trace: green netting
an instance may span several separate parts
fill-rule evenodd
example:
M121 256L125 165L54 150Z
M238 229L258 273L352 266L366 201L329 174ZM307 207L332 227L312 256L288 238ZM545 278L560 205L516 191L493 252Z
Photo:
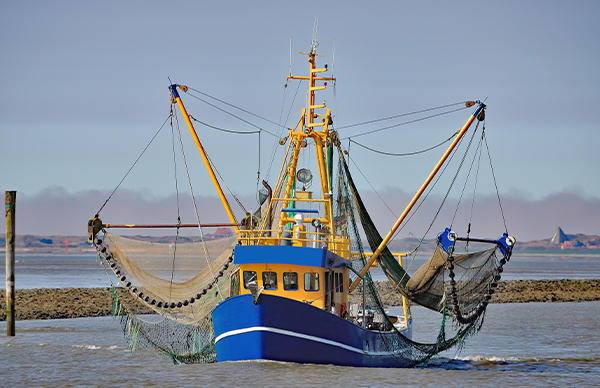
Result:
M231 263L232 240L193 244L145 244L110 235L104 237L105 242L96 241L99 252L105 263L139 299L157 312L156 321L132 314L115 293L113 314L119 318L130 348L134 350L141 347L155 349L168 355L176 363L205 363L216 362L216 356L213 327L210 313L215 306L230 295L235 295L238 290L230 290L230 279L238 268ZM447 254L439 250L411 279L386 247L378 262L396 289L414 302L440 312L440 329L430 343L417 343L403 336L392 323L385 311L374 282L369 272L350 297L352 301L362 301L364 290L365 300L363 311L373 311L385 318L385 324L379 327L379 335L387 351L396 355L390 366L421 366L438 353L456 346L460 349L466 338L479 330L483 322L491 285L498 268L495 250L462 255L453 255L451 263ZM355 187L342 152L338 145L339 162L336 177L333 181L333 207L336 232L349 237L353 268L360 271L367 263L361 239L361 229L366 236L370 247L373 252L382 240L369 215ZM268 211L268 203L254 214L258 225L264 225L269 214L273 220L280 211L281 205ZM274 196L280 197L283 185L274 190ZM131 278L139 278L137 283L130 283ZM351 282L357 278L351 273ZM470 319L455 319L466 316Z
M237 295L240 291L230 289L231 284L240 284L230 280L232 276L239 276L239 266L232 264L235 237L192 243L174 243L167 244L149 242L105 233L103 237L96 239L96 246L104 264L121 280L122 285L138 296L138 301L143 302L158 314L150 317L134 315L114 292L113 315L119 319L130 349L134 351L141 348L154 349L169 356L176 363L211 363L217 360L211 311L222 301L231 295ZM253 227L260 227L266 223L268 216L272 223L283 207L279 201L274 207L267 202L254 213ZM272 194L279 198L283 187L281 183ZM288 178L286 172L282 180Z
M452 312L454 307L449 297L450 283L449 275L450 267L448 259L438 252L420 269L412 280L386 247L377 261L397 290L413 301L441 313L440 331L432 343L418 343L404 337L391 323L387 326L393 328L392 333L382 333L381 337L386 344L387 351L395 353L395 366L413 366L422 365L438 353L456 346L460 349L465 339L479 330L483 322L488 299L489 286L497 272L497 263L494 249L476 254L457 256L453 269L454 277L459 279L458 296L460 302L461 313L471 317L468 323L463 324L453 319L453 335L447 337L446 326L448 318L453 318ZM343 230L350 236L352 256L358 259L353 262L353 267L360 272L367 262L361 240L358 225L360 223L372 251L376 250L382 239L367 211L353 182L342 151L338 143L339 164L335 191L334 214L339 230ZM367 293L366 308L375 310L389 319L380 300L378 292L368 272L364 282ZM353 294L362 293L362 287L357 287ZM359 298L354 294L354 300Z
M174 363L211 363L216 362L216 355L213 326L210 314L206 316L193 325L182 324L172 320L163 315L155 322L149 320L154 317L149 317L145 320L131 313L123 302L117 295L116 290L113 288L113 316L118 317L130 350L134 351L139 348L156 350L169 356Z
M142 348L153 349L168 355L176 363L198 363L217 362L211 313L214 307L231 295L240 291L231 289L231 276L235 276L239 266L233 264L233 248L235 237L195 243L166 244L135 240L106 233L102 238L96 238L96 245L103 262L117 277L122 285L137 296L137 300L154 310L158 314L137 316L113 293L113 315L120 318L121 325L131 350Z

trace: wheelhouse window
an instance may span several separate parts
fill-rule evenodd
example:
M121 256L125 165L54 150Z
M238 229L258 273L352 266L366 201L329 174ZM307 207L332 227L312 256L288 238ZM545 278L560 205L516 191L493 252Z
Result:
M319 284L319 274L317 273L305 273L304 276L304 287L305 291L317 291L320 289Z
M295 272L284 272L283 274L283 278L284 290L298 290L298 274Z
M245 289L249 289L249 288L248 284L252 282L256 284L257 282L257 273L254 271L243 271L243 281L244 287Z
M276 272L264 271L262 274L263 286L265 290L276 290L277 288L277 274Z

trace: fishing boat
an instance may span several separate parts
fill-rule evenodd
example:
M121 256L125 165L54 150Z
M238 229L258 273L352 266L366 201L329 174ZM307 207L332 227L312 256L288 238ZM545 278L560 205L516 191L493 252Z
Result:
M184 224L179 221L172 225L118 225L103 223L98 212L88 223L89 240L95 244L102 262L116 277L116 282L157 313L159 320L151 321L134 314L118 294L115 283L114 314L119 317L131 348L147 346L168 354L174 362L192 363L261 360L367 367L408 367L423 364L438 353L463 343L466 338L480 329L486 309L516 242L506 231L497 239L474 238L469 233L462 237L450 227L439 233L435 250L431 258L410 277L403 266L402 259L410 253L391 253L388 244L472 126L484 120L486 105L480 101L465 102L473 111L405 209L384 237L379 234L354 184L330 108L319 102L318 94L336 81L326 66L318 67L319 56L314 43L306 55L309 66L307 76L288 76L288 81L301 80L308 84L307 106L302 109L299 120L279 142L286 152L274 189L264 180L259 210L246 213L238 222L194 126L195 118L186 111L181 95L191 90L186 85L170 84L172 111L178 109L188 127L229 219L217 224ZM186 243L182 240L167 244L137 240L109 233L109 228L170 227L178 231L184 227L199 228L202 242ZM412 340L411 302L440 313L441 327L431 343L417 343ZM370 271L376 265L381 268L403 301L400 314L390 314L381 301ZM210 227L229 227L235 230L234 236L209 240L203 237L203 229ZM299 165L299 158L306 148L316 155L316 173ZM447 335L446 320L453 320L454 333ZM471 249L470 244L487 245L487 249Z

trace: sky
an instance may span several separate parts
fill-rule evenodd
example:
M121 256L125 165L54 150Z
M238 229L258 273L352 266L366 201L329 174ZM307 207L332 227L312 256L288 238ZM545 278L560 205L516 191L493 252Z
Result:
M597 111L600 106L600 24L600 3L593 1L414 2L400 1L359 2L355 1L302 2L158 1L32 1L1 3L0 20L0 191L17 190L17 234L84 234L87 220L96 213L170 114L169 80L201 91L181 95L191 116L216 127L237 131L261 131L261 135L231 135L197 124L199 136L226 185L249 209L256 208L257 175L275 184L284 148L276 145L282 130L275 123L293 127L305 102L306 85L285 81L288 74L307 75L306 57L298 53L310 50L316 15L319 65L327 64L338 81L321 94L331 109L345 148L350 148L351 170L384 234L442 154L442 148L413 157L393 157L372 153L347 140L389 153L406 153L426 149L444 140L461 127L471 113L469 109L367 135L361 133L412 120L416 115L354 127L343 126L471 100L486 100L485 130L494 177L477 183L478 199L491 205L498 187L509 231L522 240L549 238L559 225L568 233L600 234L600 161ZM112 223L173 220L174 208L177 194L190 196L183 163L173 164L173 133L168 121L105 208L103 216ZM188 134L182 133L186 158L202 217L207 222L222 222L214 192ZM448 181L441 181L432 191L431 200L444 198ZM416 235L424 232L433 216L426 214L412 229ZM201 98L246 120L239 120L195 98ZM315 165L308 148L300 163L308 167ZM493 236L495 229L483 221L482 233ZM220 99L255 115L222 104L206 95ZM449 195L456 203L461 189Z

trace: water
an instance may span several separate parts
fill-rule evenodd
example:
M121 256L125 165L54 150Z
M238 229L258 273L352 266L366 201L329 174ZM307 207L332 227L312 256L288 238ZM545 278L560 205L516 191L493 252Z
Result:
M110 286L105 269L95 254L31 254L23 255L15 254L15 289L49 288L84 287L106 287ZM0 267L0 276L5 277L5 266ZM0 287L5 288L3 283Z
M600 302L581 303L490 304L482 331L467 341L466 346L459 355L447 352L432 360L426 368L404 370L337 367L328 365L303 365L269 362L253 362L174 366L169 358L148 350L140 350L133 354L127 350L118 322L109 317L38 321L18 321L16 325L17 337L7 338L4 324L0 326L0 378L3 386L27 387L32 386L162 386L175 384L187 386L363 386L467 386L563 386L567 384L582 386L599 386L600 378ZM48 287L105 287L109 285L105 271L94 255L16 255L16 283L18 289ZM503 279L600 278L600 257L520 256L516 254L506 267ZM433 342L440 326L440 317L424 308L414 307L414 339L421 342ZM408 272L412 273L427 257L418 255ZM380 269L374 269L375 278L385 279ZM0 266L0 275L4 278L4 266Z
M600 302L581 303L541 303L490 305L482 331L468 341L461 354L447 353L432 360L426 368L412 369L384 369L340 367L328 365L304 365L270 362L244 362L203 365L173 365L169 358L148 350L138 351L134 354L127 350L118 322L109 317L38 321L20 321L16 323L17 337L6 337L4 326L0 328L0 378L3 386L23 387L38 386L225 386L271 387L288 386L337 386L380 387L404 385L430 387L448 386L453 387L473 386L484 387L511 386L527 387L540 386L598 386L600 382L600 335L598 320ZM422 308L414 308L415 340L429 342L435 337L440 323L437 315Z
M110 286L105 270L96 256L92 254L79 254L57 255L43 254L35 255L31 254L21 255L17 254L15 267L16 289L80 287L105 287ZM504 268L503 280L551 279L600 279L600 255L590 255L585 257L577 256L527 256L516 253ZM412 275L430 256L418 255L412 263L405 259L405 265L408 269L408 273ZM372 273L374 280L387 280L380 268L373 268ZM5 279L5 266L0 264L0 278ZM5 283L1 282L0 288L5 289Z

